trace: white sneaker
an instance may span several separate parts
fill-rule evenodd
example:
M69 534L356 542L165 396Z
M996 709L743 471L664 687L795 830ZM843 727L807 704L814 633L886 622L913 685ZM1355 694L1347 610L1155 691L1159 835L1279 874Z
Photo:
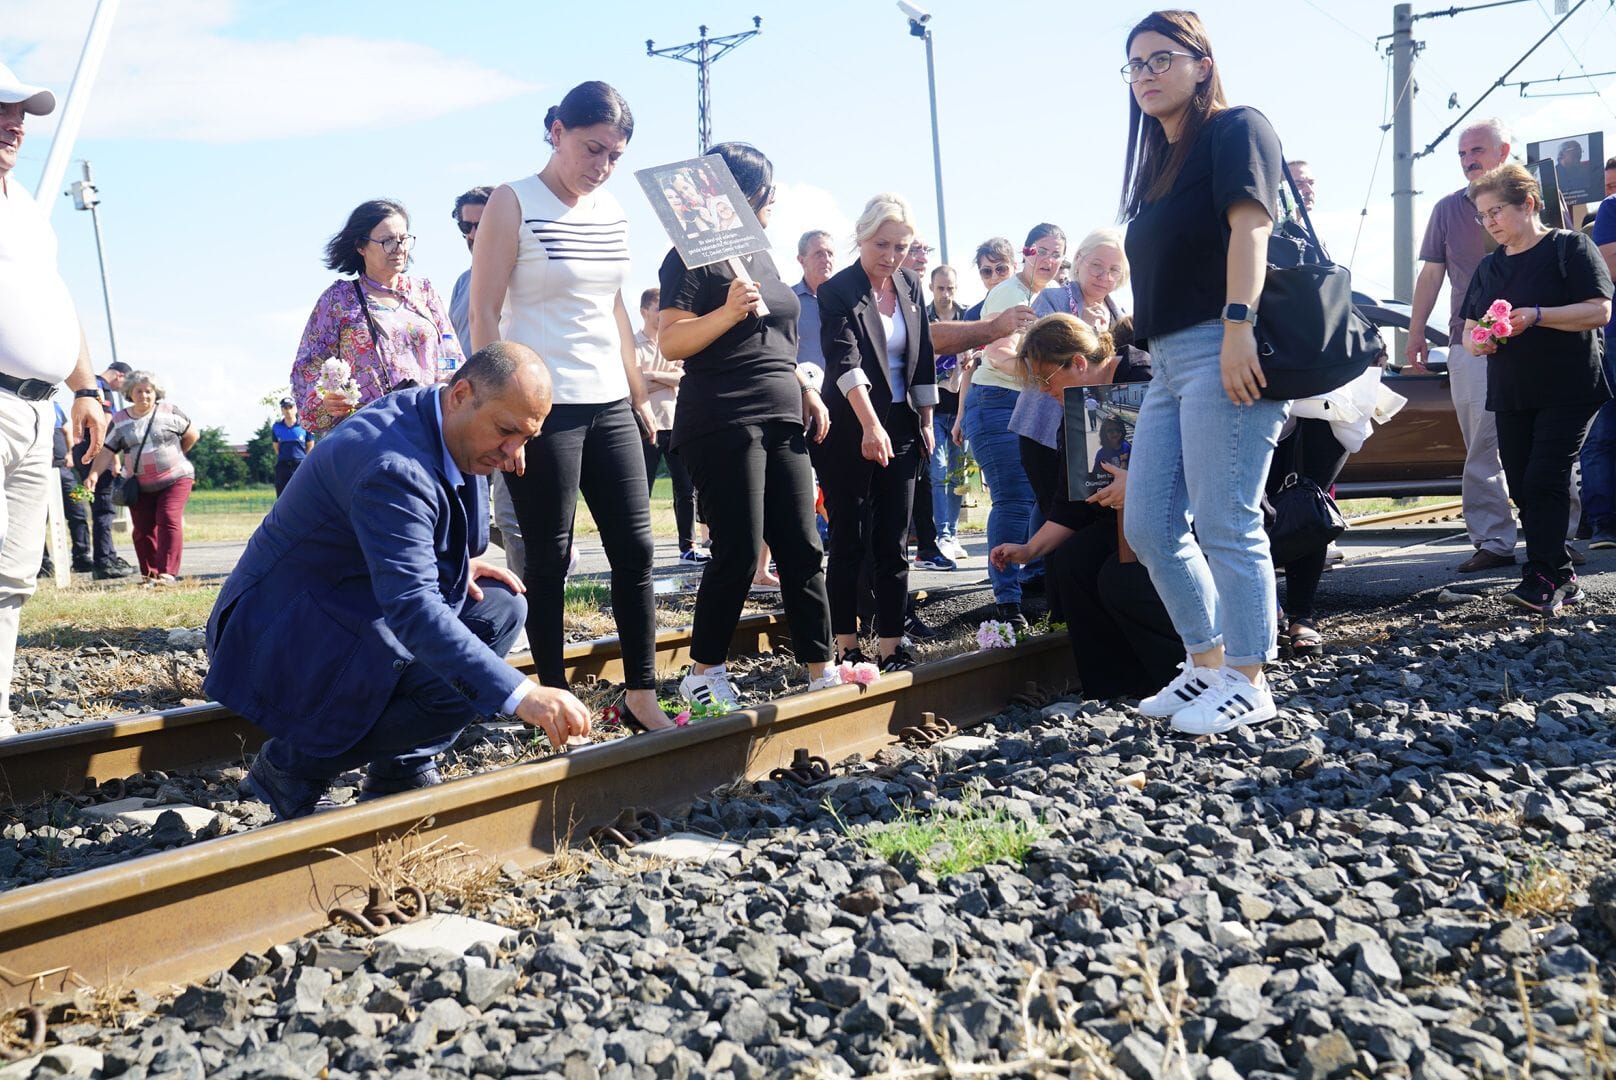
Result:
M1217 680L1193 702L1187 705L1172 716L1171 727L1177 732L1194 735L1221 734L1241 726L1264 722L1277 716L1277 708L1265 680L1260 684L1253 684L1242 672L1226 667L1210 674Z
M723 664L709 669L706 673L698 675L693 672L682 679L679 687L681 696L689 703L707 706L721 705L731 709L739 709L740 702L727 676L727 669Z
M1170 718L1193 702L1215 681L1216 669L1195 667L1192 656L1187 655L1185 661L1180 667L1180 674L1159 691L1139 701L1138 710L1146 716L1157 718Z
M952 560L957 562L970 558L969 552L956 539L951 538L939 541L939 549Z
M807 688L807 693L836 687L842 685L840 670L836 665L828 666L824 675L818 678L811 678Z

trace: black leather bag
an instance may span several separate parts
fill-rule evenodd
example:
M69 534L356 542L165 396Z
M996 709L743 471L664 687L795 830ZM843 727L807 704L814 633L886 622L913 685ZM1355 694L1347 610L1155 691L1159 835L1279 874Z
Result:
M1268 399L1289 400L1318 396L1347 384L1376 362L1385 347L1376 328L1354 310L1350 271L1331 262L1318 238L1289 168L1283 170L1304 222L1305 238L1276 228L1270 242L1266 277L1258 307L1255 332L1259 360L1268 385L1260 393Z

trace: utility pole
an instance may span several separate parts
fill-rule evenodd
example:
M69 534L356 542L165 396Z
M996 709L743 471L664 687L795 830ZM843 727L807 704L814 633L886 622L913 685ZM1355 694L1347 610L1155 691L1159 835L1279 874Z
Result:
M932 16L909 2L900 2L898 6L908 19L911 35L924 40L926 55L931 119L940 257L943 264L949 263L940 150L940 139L933 50L933 35L929 25Z
M1412 303L1414 248L1413 232L1414 168L1412 125L1412 101L1415 91L1412 75L1418 45L1413 39L1413 16L1411 4L1404 3L1394 6L1394 27L1390 49L1393 63L1392 76L1396 94L1393 125L1394 161L1393 195L1394 203L1394 265L1393 290L1395 300Z
M107 328L113 361L118 360L114 318L98 207L100 199L98 190L93 181L90 161L82 160L83 179L73 183L65 194L72 196L76 210L88 210L91 214L96 243L107 322Z
M714 38L707 37L707 25L699 26L699 40L661 49L655 48L653 40L646 39L647 56L673 59L696 65L698 74L698 139L699 153L705 156L711 144L710 66L741 44L761 33L761 17L753 16L753 30Z
M98 0L91 24L69 92L49 148L40 180L35 189L36 200L44 206L48 217L56 205L54 197L47 197L47 193L55 191L63 180L73 147L80 129L107 45L120 0Z

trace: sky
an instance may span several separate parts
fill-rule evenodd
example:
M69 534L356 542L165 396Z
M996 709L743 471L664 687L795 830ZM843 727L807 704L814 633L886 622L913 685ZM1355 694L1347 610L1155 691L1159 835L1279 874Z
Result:
M450 217L454 197L468 187L511 180L543 168L542 115L576 82L602 78L622 91L636 116L635 136L609 185L632 219L631 310L669 246L631 173L697 153L695 67L645 55L647 37L660 47L692 40L704 19L712 36L744 31L759 14L763 32L712 67L713 138L752 141L773 160L780 190L770 231L783 277L796 280L795 238L808 227L833 231L842 265L851 258L851 224L871 194L898 191L912 203L934 247L938 239L924 47L892 2L851 0L785 5L757 2L544 4L512 0L453 6L436 1L123 0L67 178L88 158L98 185L119 359L162 375L175 405L242 442L273 412L262 401L283 387L313 301L334 276L320 264L323 245L357 203L383 195L403 201L418 239L413 269L446 295L470 258ZM1126 140L1128 91L1120 76L1127 31L1150 8L1126 4L938 0L932 12L950 262L966 268L977 242L1001 234L1018 246L1031 225L1051 220L1074 239L1115 220ZM1352 0L1219 0L1200 4L1230 103L1259 107L1277 127L1289 157L1309 160L1318 179L1317 225L1334 258L1351 266L1359 289L1388 297L1393 283L1389 64L1374 39L1391 31L1392 4ZM1616 54L1616 17L1608 0L1590 0L1511 77L1576 80L1494 91L1476 115L1499 115L1526 141L1616 128L1616 80L1581 78ZM1414 137L1419 150L1467 106L1552 25L1554 0L1526 0L1506 7L1418 21ZM94 0L0 0L0 60L65 99L94 9ZM53 199L62 272L77 303L97 371L112 360L90 214ZM1416 164L1416 245L1431 203L1462 183L1453 136ZM32 189L41 173L57 117L31 118L15 177ZM963 273L962 299L976 298L975 274ZM1535 97L1539 91L1584 91L1579 96Z

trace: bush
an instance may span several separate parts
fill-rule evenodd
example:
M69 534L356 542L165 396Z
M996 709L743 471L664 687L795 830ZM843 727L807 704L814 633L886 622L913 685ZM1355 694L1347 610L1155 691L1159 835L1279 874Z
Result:
M246 484L248 477L247 463L225 440L223 429L218 427L203 428L189 456L195 469L195 487L201 489L238 488Z

